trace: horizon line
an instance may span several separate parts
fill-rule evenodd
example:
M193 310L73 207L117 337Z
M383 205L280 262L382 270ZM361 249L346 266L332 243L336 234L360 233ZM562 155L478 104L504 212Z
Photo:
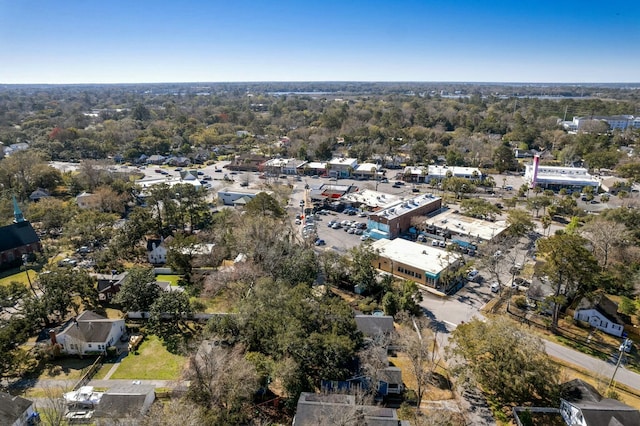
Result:
M581 82L556 82L534 81L484 81L444 80L248 80L244 81L174 81L152 82L112 82L106 83L94 82L40 83L36 82L24 83L6 83L0 82L0 86L77 86L100 85L157 85L180 84L269 84L278 83L282 84L303 83L311 84L328 83L366 83L389 84L440 84L509 85L570 85L575 86L588 85L592 86L603 85L636 85L640 86L640 81Z

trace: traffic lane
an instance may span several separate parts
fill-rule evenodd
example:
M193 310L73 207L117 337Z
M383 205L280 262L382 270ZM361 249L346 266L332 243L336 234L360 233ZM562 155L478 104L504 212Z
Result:
M546 351L548 355L555 357L579 366L587 370L610 379L615 371L615 364L604 361L555 343L550 341L544 340ZM615 381L635 389L640 389L640 374L627 370L621 365L615 376Z

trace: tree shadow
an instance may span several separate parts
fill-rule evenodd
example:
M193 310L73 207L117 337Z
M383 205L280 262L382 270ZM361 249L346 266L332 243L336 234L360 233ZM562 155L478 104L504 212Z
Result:
M430 323L430 328L434 331L438 333L444 333L448 335L449 331L447 328L447 324L442 321L437 320L434 314L430 311L423 307L422 311L424 316L429 319Z

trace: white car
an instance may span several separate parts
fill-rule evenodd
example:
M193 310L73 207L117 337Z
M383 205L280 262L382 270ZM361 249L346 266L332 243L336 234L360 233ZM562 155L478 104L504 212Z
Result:
M500 288L500 286L498 282L495 282L491 284L490 288L492 292L497 293L499 292Z

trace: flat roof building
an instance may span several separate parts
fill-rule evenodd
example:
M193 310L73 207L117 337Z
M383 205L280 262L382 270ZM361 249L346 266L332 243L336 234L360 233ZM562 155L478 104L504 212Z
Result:
M589 186L597 190L600 185L600 180L594 176L590 175L587 168L549 166L539 165L536 167L535 161L534 164L526 165L524 179L531 187L538 186L544 189L550 189L556 191L562 189L576 190L580 191L584 187Z
M403 239L381 239L372 243L372 249L378 253L378 257L371 262L376 268L402 278L414 281L419 285L441 293L446 293L449 289L454 287L456 283L443 282L442 278L445 271L457 268L462 262L461 258L444 250Z
M329 170L329 174L334 177L342 177L340 178L348 177L357 169L358 163L356 158L334 158L328 162Z
M449 172L452 177L459 177L469 179L473 178L482 179L483 175L479 168L469 167L450 166L446 166L430 165L428 168L428 172L426 177L427 181L434 179L441 180L449 176Z
M436 215L425 219L427 234L435 234L439 231L443 231L455 238L455 235L464 236L471 242L490 241L499 236L508 228L506 221L502 220L492 221L461 215L454 210L444 209Z
M372 190L365 189L360 191L349 193L342 197L343 201L355 207L358 207L364 210L371 210L373 211L382 209L399 204L401 200L400 196L394 195Z
M431 194L423 194L408 200L401 200L396 204L373 213L369 216L368 223L369 235L375 239L384 238L393 239L406 232L412 227L412 218L422 215L426 215L440 209L442 204L442 199Z

